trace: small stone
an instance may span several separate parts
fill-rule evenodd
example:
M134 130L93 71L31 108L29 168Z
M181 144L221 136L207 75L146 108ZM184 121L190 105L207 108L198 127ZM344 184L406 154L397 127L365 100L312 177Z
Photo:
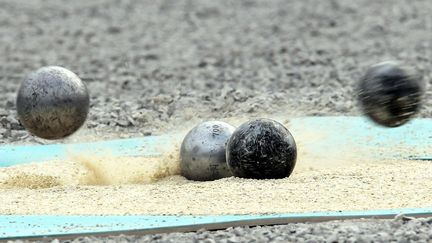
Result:
M0 127L0 134L5 134L7 131L7 129L3 128Z
M118 125L122 127L128 127L131 123L127 120L120 120L116 121L117 124Z
M401 213L401 214L396 215L394 219L394 220L398 221L401 220L405 222L408 221L410 221L416 218L410 217L409 217Z
M1 117L0 120L0 124L3 126L7 126L9 123L8 119L6 118L8 117Z
M11 132L11 136L15 138L25 138L29 136L28 132L27 132L24 130L12 130Z
M7 120L11 126L11 129L19 130L23 130L25 128L23 127L22 127L19 121L12 116L8 116L7 119Z
M209 238L202 241L204 243L213 243L217 242L213 239L212 239Z
M7 116L8 114L7 110L5 109L0 108L0 116Z

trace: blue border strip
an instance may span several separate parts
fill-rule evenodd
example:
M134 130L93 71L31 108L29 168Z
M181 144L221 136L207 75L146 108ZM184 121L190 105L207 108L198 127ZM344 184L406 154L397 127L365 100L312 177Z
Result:
M325 158L329 151L343 153L345 149L349 154L353 152L352 148L367 148L369 154L374 154L381 157L401 157L409 159L430 160L432 147L432 119L416 119L405 125L397 128L386 128L378 126L361 117L302 117L290 119L289 128L293 135L306 131L312 134L317 133L320 139L301 144L301 149L305 149L314 155ZM26 146L0 146L0 167L10 166L33 162L37 162L67 158L67 154L80 154L105 155L125 157L129 156L138 157L155 157L161 155L160 148L181 143L181 134L171 134L173 135L151 136L139 138L123 139L76 144L62 144ZM398 153L397 147L405 147L403 151Z
M300 222L311 221L316 221L322 218L340 219L355 218L368 218L372 217L383 218L393 217L400 214L414 217L427 215L432 216L432 208L419 208L415 209L401 209L358 211L324 212L302 213L275 214L267 215L230 215L208 216L40 216L34 215L12 216L0 216L0 239L16 237L45 237L55 235L67 235L93 233L113 232L137 230L144 230L166 228L172 228L195 225L202 225L220 223L234 223L242 221L257 221L261 220L268 221L286 219Z
M68 154L86 154L106 156L133 157L141 156L144 157L156 157L161 155L161 149L159 148L171 143L175 135L170 136L166 135L164 136L151 136L139 138L121 139L89 143L69 144L34 145L14 146L6 146L0 147L0 167L4 167L34 162L38 162L63 159L68 157Z

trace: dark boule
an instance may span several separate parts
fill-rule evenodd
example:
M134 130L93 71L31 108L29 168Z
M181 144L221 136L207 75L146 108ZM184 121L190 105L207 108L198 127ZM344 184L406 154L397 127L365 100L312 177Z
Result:
M86 120L89 109L89 95L86 87L79 77L72 72L64 68L55 66L48 66L39 69L32 73L22 82L18 92L16 103L18 116L21 123L29 132L39 137L46 139L58 139L66 137L72 134L80 128Z
M246 178L261 179L276 179L288 177L292 172L296 164L297 150L295 141L288 129L278 122L268 119L256 119L243 124L235 130L227 145L227 164L234 176Z
M409 121L418 111L421 105L425 84L421 76L417 74L412 70L401 66L394 62L389 61L377 64L370 67L360 81L358 88L358 96L361 107L365 115L378 124L388 127L397 127L402 125Z
M181 159L180 162L181 174L190 180L205 181L214 180L226 177L232 176L232 174L229 170L226 163L226 144L235 129L234 127L224 122L216 121L208 121L200 124L193 128L185 137L182 143L180 154Z

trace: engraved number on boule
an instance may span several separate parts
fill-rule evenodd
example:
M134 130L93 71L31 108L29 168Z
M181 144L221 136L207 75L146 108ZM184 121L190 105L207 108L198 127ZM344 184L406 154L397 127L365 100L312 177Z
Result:
M211 127L213 127L212 131L212 135L215 136L217 136L221 134L221 131L219 126L218 125L214 125Z

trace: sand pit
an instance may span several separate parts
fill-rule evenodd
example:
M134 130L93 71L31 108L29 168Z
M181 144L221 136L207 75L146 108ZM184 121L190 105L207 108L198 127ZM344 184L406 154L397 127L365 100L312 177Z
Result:
M320 134L311 134L306 132L294 134L298 143L299 153L296 167L291 177L279 180L260 180L242 179L233 177L209 182L199 182L189 181L179 175L178 147L171 149L158 158L119 158L109 156L99 157L82 154L73 154L63 161L51 161L23 165L0 169L0 199L2 203L0 214L42 214L115 215L131 215L142 214L165 215L180 215L261 214L277 213L374 209L426 207L430 206L430 195L432 191L430 185L432 164L428 161L386 160L375 158L364 151L354 149L350 152L342 154L337 151L330 151L322 158L304 149L307 142L323 138Z

